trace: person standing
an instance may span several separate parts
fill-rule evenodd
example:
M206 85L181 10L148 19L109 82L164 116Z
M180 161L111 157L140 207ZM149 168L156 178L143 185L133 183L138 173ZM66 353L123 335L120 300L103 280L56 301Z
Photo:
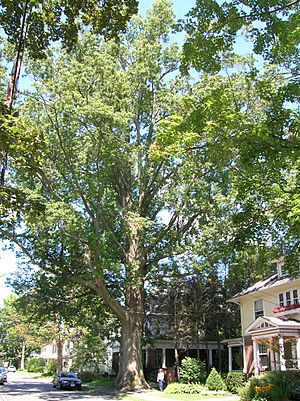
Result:
M163 391L164 389L164 372L162 368L160 368L157 375L157 379L159 390L159 391Z

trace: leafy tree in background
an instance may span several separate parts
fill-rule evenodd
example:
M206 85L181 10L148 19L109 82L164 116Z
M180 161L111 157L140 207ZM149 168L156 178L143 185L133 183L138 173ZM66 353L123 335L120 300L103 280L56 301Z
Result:
M30 57L35 58L45 57L47 48L55 41L61 40L65 46L70 47L77 41L80 32L84 26L90 28L94 33L103 35L108 38L115 37L126 28L126 24L133 14L137 12L137 6L138 4L136 0L109 0L104 2L100 0L90 0L86 1L74 0L52 1L54 0L36 0L16 1L2 0L1 4L0 19L0 25L6 34L10 43L14 45L17 52L19 45L21 39L22 42L22 23L25 24L26 33L25 46Z
M246 237L255 244L255 237L272 238L278 250L277 256L281 254L289 254L287 260L297 271L298 265L300 221L299 216L299 78L299 0L265 1L261 0L245 1L218 2L214 0L199 0L182 23L188 35L184 47L184 66L188 69L191 65L201 72L214 73L221 70L228 74L232 67L231 60L236 49L235 44L238 37L241 47L247 40L252 46L252 53L259 62L254 63L245 76L246 80L255 90L261 112L255 117L246 109L235 122L235 132L229 139L218 123L216 116L224 116L224 99L220 86L217 90L220 95L219 99L208 109L212 116L215 127L215 140L220 142L220 149L215 148L216 154L224 153L223 144L227 144L225 151L228 156L227 163L223 160L223 167L228 169L228 162L235 163L236 175L235 185L237 193L235 203L240 209L234 222L238 236L237 240L242 242ZM247 98L242 90L242 100L237 92L231 110L236 110L224 118L229 124L233 115L238 116L241 110L241 99L247 109ZM193 128L200 134L203 130L203 112L206 102L201 101L194 115Z
M296 73L294 78L298 79L299 65L299 20L300 0L273 0L269 1L265 0L235 1L197 0L195 6L190 10L182 24L188 35L184 47L184 52L187 63L200 70L216 72L223 68L229 54L233 52L237 36L253 42L253 53L261 56L273 64L283 66L287 71Z
M46 339L48 343L54 342L57 347L57 373L63 369L63 346L66 341L72 341L74 345L74 353L73 358L77 367L82 370L82 364L90 361L89 365L96 371L100 368L98 362L103 364L106 358L107 339L118 335L118 325L112 317L103 307L103 303L89 289L85 290L81 287L68 282L63 276L54 276L41 271L35 272L26 267L11 276L8 281L19 296L18 302L20 310L29 311L28 318L43 327L51 327L51 331Z
M2 358L16 364L20 369L24 369L25 364L25 360L33 351L39 351L47 338L50 338L50 327L46 325L42 325L36 321L32 321L28 309L23 309L18 302L18 298L14 296L11 296L5 300L4 305L1 309L0 318L0 329L1 333L0 346L0 353Z

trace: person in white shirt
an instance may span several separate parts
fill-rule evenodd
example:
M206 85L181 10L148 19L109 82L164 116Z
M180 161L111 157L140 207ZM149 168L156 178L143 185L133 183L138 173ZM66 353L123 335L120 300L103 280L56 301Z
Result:
M162 368L160 368L157 375L157 380L159 388L159 391L163 391L164 389L164 372Z

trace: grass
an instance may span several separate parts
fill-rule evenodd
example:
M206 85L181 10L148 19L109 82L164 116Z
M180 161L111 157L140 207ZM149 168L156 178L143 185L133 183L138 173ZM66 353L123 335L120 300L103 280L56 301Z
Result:
M168 400L185 401L204 401L209 399L215 398L216 400L221 397L225 397L224 396L217 395L213 395L215 396L209 395L205 396L200 394L175 394L155 393L151 393L151 396L156 397L154 396ZM135 401L145 401L145 398L139 398L128 395L123 397L122 400Z
M99 387L113 388L114 386L114 379L100 377L100 378L97 379L90 382L86 383L88 385Z

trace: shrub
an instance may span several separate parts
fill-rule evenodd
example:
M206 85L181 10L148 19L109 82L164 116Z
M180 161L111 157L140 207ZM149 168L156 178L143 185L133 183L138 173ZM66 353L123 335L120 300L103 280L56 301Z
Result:
M80 372L80 378L83 383L91 382L91 381L99 379L100 375L97 373L90 371L84 371Z
M205 363L202 361L189 357L187 357L182 360L180 370L179 368L180 376L180 382L185 383L204 383L206 376L205 367Z
M183 383L173 382L175 383L171 383L165 388L165 393L172 394L199 394L205 389L202 385L194 383Z
M245 385L246 381L246 375L242 372L229 372L225 380L225 383L227 387L228 391L229 391L236 394L238 393L238 389L242 388Z
M45 360L41 358L31 358L26 361L26 365L25 366L28 372L43 372L45 367Z
M207 378L205 385L209 390L215 390L220 391L218 390L224 391L227 389L225 384L221 376L216 370L217 369L213 368L212 369L208 377Z
M46 376L54 376L56 374L57 368L57 364L56 360L52 360L44 367L43 374Z
M291 394L292 386L289 382L285 376L284 372L265 372L264 374L258 377L252 377L245 388L241 394L241 401L262 401L266 400L271 401L285 401L289 398Z

